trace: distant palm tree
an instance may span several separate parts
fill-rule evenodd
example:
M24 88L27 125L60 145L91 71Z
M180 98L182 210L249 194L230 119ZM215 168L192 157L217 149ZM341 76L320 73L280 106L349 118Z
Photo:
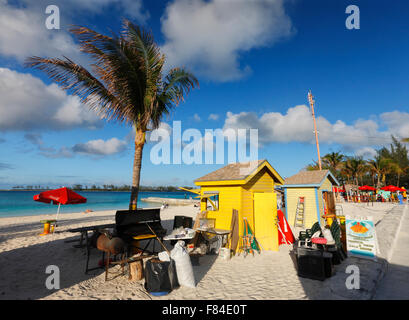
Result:
M312 171L319 170L319 165L318 161L313 160L313 163L307 165L305 168L307 171ZM328 169L328 166L324 163L322 166L322 170Z
M403 167L397 162L393 162L390 164L391 170L391 171L397 175L397 185L399 188L400 181L400 177L406 173L409 168L409 166Z
M342 167L343 161L345 157L344 155L339 152L333 152L327 154L322 158L323 162L329 166L332 170L337 171Z
M409 143L409 138L403 138L402 141L403 142Z
M346 160L345 165L345 171L349 173L352 178L353 178L356 185L360 185L359 184L358 178L367 170L366 163L363 159L362 157L351 157Z
M154 41L152 34L124 19L122 31L119 35L106 36L85 27L75 27L70 30L78 39L81 49L84 53L88 54L93 62L92 70L95 75L66 57L64 59L33 57L27 59L26 66L35 68L43 71L66 91L79 97L82 102L109 120L114 120L134 126L136 132L135 137L135 147L131 195L129 209L136 209L140 182L140 175L143 150L146 132L159 126L163 116L180 103L191 89L198 85L198 81L193 75L182 68L171 69L165 76L162 75L165 59L158 46Z
M380 188L381 182L381 180L384 185L386 179L386 175L391 172L392 168L392 159L386 158L381 157L383 156L377 155L374 160L369 160L368 163L369 169L372 173L376 175L377 179L377 188Z

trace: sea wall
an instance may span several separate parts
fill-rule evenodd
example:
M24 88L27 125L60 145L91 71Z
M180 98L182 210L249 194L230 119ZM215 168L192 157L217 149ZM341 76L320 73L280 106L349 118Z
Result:
M189 205L200 202L196 199L186 199L166 198L152 197L148 197L146 198L142 198L141 201L146 202L156 203L160 203L161 204L166 203L169 205Z

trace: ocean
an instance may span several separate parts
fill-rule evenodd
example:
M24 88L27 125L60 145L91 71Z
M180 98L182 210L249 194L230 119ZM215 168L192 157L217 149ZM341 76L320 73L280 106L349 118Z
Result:
M28 216L46 214L52 214L57 212L58 205L49 204L33 201L33 195L40 193L40 191L0 191L0 217ZM60 214L78 212L82 212L88 209L95 211L128 209L129 206L130 192L118 192L100 191L96 192L86 191L79 192L79 194L87 198L87 203L83 204L67 205L61 205ZM139 199L148 197L177 198L184 199L186 195L187 198L195 196L188 192L139 192ZM158 207L162 204L143 202L138 199L138 207L144 208L149 207Z

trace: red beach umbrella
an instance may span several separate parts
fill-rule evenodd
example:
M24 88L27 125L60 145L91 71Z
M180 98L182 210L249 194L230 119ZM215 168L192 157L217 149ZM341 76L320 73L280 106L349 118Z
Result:
M390 185L388 186L382 187L381 190L393 192L399 191L401 189L397 187L392 185Z
M365 185L358 188L358 189L362 191L375 191L376 189L376 188L369 186Z
M87 199L68 188L65 187L57 189L42 192L39 194L33 196L34 201L42 202L44 203L48 203L59 204L56 218L57 219L60 209L60 205L86 203Z

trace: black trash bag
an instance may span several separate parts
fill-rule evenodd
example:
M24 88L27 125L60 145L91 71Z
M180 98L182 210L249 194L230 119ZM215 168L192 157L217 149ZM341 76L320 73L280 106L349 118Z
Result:
M154 292L170 292L174 289L178 288L179 284L177 278L176 269L174 260L166 261L161 261L157 259L151 259L146 262L144 271L145 275L145 288L149 293Z

